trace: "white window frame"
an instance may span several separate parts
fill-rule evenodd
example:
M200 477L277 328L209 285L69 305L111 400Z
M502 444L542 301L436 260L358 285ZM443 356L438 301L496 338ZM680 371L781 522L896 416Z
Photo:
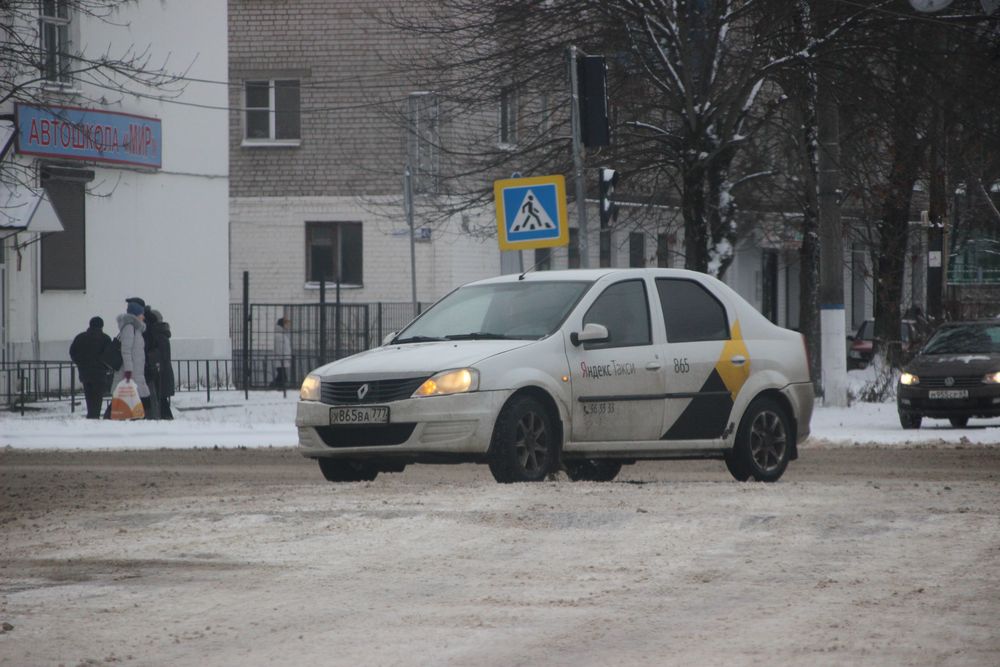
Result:
M516 86L512 85L501 88L498 104L498 146L503 149L511 149L516 148L518 141L518 90Z
M279 147L300 146L302 130L301 115L301 79L292 77L268 78L249 78L244 80L242 88L243 108L243 133L242 146L247 147ZM282 81L296 81L299 86L299 138L276 138L276 83ZM265 107L249 107L247 97L247 85L252 84L262 84L266 82L268 86L268 138L251 138L247 136L249 130L248 115L250 111L264 111Z
M429 91L422 91L409 94L407 101L407 158L411 166L413 178L413 193L418 194L434 194L438 192L440 184L441 111L439 98L436 93Z
M72 10L69 0L51 0L56 14L46 14L46 0L39 0L39 47L42 59L41 78L43 87L62 89L71 88L74 82L69 71L70 52L73 39L71 32L74 25L72 19ZM57 73L55 78L50 77L48 66L49 60L55 60ZM50 25L56 34L56 44L51 44L47 38Z

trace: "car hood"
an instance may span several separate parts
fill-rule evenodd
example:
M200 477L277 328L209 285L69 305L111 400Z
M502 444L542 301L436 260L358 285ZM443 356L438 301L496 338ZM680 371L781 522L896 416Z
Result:
M1000 369L1000 355L992 354L946 354L944 355L920 355L916 357L907 365L906 370L918 376L922 374L937 375L971 375L991 373Z
M446 341L387 345L354 355L323 366L312 372L324 378L350 376L357 379L382 377L428 375L444 370L471 366L487 358L535 343L535 340L485 340L481 341Z

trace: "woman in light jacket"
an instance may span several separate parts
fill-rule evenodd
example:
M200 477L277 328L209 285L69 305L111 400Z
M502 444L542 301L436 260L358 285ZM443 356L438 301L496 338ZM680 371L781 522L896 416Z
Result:
M150 391L146 381L144 372L145 363L144 339L142 334L145 329L144 316L144 308L137 303L129 302L126 312L117 317L123 363L121 368L115 373L112 383L112 391L123 378L130 379L135 382L145 410L149 410L149 401Z

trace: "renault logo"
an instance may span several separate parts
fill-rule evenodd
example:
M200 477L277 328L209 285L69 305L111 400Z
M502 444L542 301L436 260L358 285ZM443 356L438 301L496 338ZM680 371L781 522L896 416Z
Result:
M954 385L955 384L955 380L954 378L949 376L945 378L944 383L946 386L950 387Z
M361 385L357 392L358 399L363 400L369 391L369 384L365 384Z

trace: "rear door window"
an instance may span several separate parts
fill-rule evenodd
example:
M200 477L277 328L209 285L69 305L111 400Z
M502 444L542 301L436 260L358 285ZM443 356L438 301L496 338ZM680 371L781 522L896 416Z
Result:
M730 336L727 315L723 304L703 286L695 281L683 279L657 278L656 284L664 320L668 342L675 343L698 341L727 340Z

